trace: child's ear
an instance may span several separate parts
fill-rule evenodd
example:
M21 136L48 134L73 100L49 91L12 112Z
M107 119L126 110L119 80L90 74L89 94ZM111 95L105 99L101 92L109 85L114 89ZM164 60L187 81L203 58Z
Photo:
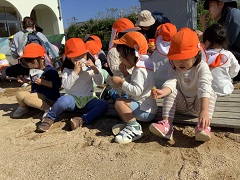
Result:
M219 2L219 5L222 9L224 5L224 2Z

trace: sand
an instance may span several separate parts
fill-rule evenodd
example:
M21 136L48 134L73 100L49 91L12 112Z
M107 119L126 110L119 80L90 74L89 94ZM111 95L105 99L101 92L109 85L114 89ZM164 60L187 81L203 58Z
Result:
M16 83L8 82L8 84L0 82L0 86L6 89L5 93L0 93L0 112L1 116L0 125L0 179L6 180L47 179L53 179L110 180L120 180L124 179L135 180L181 179L179 180L192 179L205 180L240 179L240 134L233 134L233 129L216 128L212 128L212 140L205 143L199 143L194 140L194 127L175 124L174 129L174 140L170 141L163 140L151 133L148 129L149 123L142 123L144 134L143 138L135 142L123 145L118 144L113 141L114 137L111 131L111 127L115 124L120 122L120 119L111 117L105 117L97 121L93 124L79 128L74 131L70 131L69 118L70 114L61 115L62 119L55 123L53 127L46 133L35 133L36 126L43 113L37 110L32 109L29 113L21 118L17 119L12 118L13 111L18 107L15 97L16 92L26 88L21 88ZM14 86L14 88L8 88Z

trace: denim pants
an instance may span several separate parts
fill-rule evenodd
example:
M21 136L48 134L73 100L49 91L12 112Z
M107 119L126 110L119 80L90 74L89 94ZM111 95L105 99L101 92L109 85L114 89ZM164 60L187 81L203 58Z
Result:
M94 120L102 116L108 109L108 102L104 100L100 99L93 99L86 104L86 106L81 109L85 114L84 114L81 116L86 124L88 124L92 122ZM64 95L66 96L61 96L54 104L46 116L54 121L57 117L60 114L65 111L76 112L80 110L76 105L73 97L69 95Z

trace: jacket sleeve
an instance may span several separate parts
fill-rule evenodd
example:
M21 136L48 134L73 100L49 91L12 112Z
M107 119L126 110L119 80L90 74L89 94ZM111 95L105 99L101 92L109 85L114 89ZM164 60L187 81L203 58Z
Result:
M238 61L232 53L231 54L229 57L230 65L229 70L229 74L231 78L233 78L238 75L240 69L240 65L239 65Z
M71 89L71 88L76 81L79 77L79 75L75 74L74 71L70 71L69 69L65 68L64 67L62 74L62 84L63 88L65 88L67 90Z
M119 59L119 54L117 53L114 52L116 51L112 51L110 50L107 55L107 61L110 68L110 69L114 75L118 75L122 73L121 72L119 69L120 60Z
M163 85L162 87L166 87L170 88L172 92L176 89L177 85L177 76L176 72L171 65L168 70L168 76L167 80Z
M147 82L145 82L146 76L143 72L144 71L138 70L140 71L136 71L131 75L132 77L132 81L129 83L126 81L125 80L122 86L122 90L126 92L128 94L134 96L139 96L143 93L145 85Z
M238 38L238 37L240 33L240 26L239 21L240 15L239 17L238 13L235 8L234 8L230 10L228 16L226 18L225 26L226 26L228 37L228 41L230 49L231 49L231 48L235 43Z

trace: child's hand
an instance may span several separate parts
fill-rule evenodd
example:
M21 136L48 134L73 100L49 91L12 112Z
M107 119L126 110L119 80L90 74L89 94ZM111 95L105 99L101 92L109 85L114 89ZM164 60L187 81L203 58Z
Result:
M85 65L91 67L91 69L94 65L95 66L91 59L89 59L87 60Z
M154 86L151 91L151 94L154 100L155 99L161 98L165 96L164 91L160 89L156 89L156 87Z
M148 48L148 52L152 54L156 48L156 46L154 45L149 45Z
M199 127L203 129L208 128L206 127L210 126L210 119L208 110L203 110L201 111L200 111L198 119L199 121Z
M76 61L74 64L74 70L75 74L79 74L81 70L82 66L82 62L80 61Z
M37 77L36 76L34 83L39 84L37 85L42 85L42 79Z
M118 76L114 76L110 78L111 82L116 86L122 86L122 85L124 81L123 79Z
M121 63L119 66L119 70L122 72L125 77L129 75L129 73L128 72L125 64Z

